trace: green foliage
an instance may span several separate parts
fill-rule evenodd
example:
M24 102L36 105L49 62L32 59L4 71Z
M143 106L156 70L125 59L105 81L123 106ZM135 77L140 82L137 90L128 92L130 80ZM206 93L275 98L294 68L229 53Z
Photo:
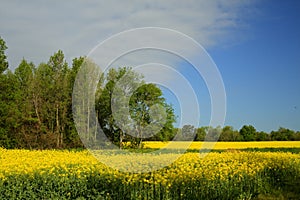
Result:
M222 130L222 132L220 136L219 141L239 141L241 140L241 136L238 131L234 130L233 127L229 126L225 126Z
M5 55L5 51L7 48L7 47L4 40L0 37L0 74L2 74L8 67L7 56Z
M192 140L194 135L196 141L210 140L215 141L219 137L219 141L255 141L278 140L282 141L293 140L300 141L300 132L280 127L277 131L273 131L269 134L264 132L257 132L253 126L245 125L238 131L229 126L222 127L206 127L194 128L190 124L178 129L173 126L176 119L172 105L167 104L160 88L153 84L144 84L142 74L138 74L129 68L112 69L105 75L98 76L95 70L95 64L84 57L74 58L71 66L65 61L65 57L61 49L53 54L46 63L42 63L36 66L24 58L14 72L10 71L5 53L7 47L4 40L0 37L0 146L7 148L25 148L34 149L57 148L82 148L83 145L75 127L72 110L72 99L79 97L87 107L82 109L74 108L82 116L88 116L82 124L86 125L88 120L90 126L81 127L86 134L85 138L90 141L97 140L98 121L106 136L115 144L122 148L122 144L129 144L133 147L142 147L142 140L151 140L168 141L173 139L178 134L177 140ZM81 88L81 93L73 94L73 89L78 72L84 68L85 72L79 79L84 84L77 86ZM119 102L119 113L112 115L112 101ZM97 118L92 118L88 108L95 104ZM124 92L124 87L130 92L130 99ZM95 96L91 96L88 92L96 90ZM94 81L99 81L97 86L90 85ZM118 89L120 95L112 97L113 93L117 94ZM116 84L122 80L125 84L121 85ZM125 115L130 116L131 120L126 119ZM129 107L123 106L129 103Z
M32 64L23 59L18 67L16 68L14 73L8 70L5 74L0 74L0 85L1 89L0 98L0 145L9 148L37 148L41 149L48 148L76 147L82 145L74 140L79 138L74 137L75 129L73 122L71 108L72 83L74 75L65 61L62 51L59 51L52 56L47 64L41 63L37 68ZM64 141L68 142L66 145Z
M280 127L277 131L272 131L270 134L262 131L258 132L252 125L245 125L239 130L241 131L234 130L232 126L227 126L223 127L220 134L219 135L219 140L217 141L300 141L300 132L296 132L292 130ZM217 128L209 127L200 127L195 130L196 134L195 141L205 141L205 137L208 141L211 138L207 137L206 137L209 132L214 132L215 134L213 135L218 135L218 126Z
M196 134L195 141L204 141L205 139L205 138L207 131L208 127L201 127L196 129Z
M136 147L141 148L143 139L153 137L154 133L158 133L158 137L163 140L168 137L173 133L173 123L175 120L174 111L172 107L165 102L160 88L153 84L145 84L142 79L142 75L136 73L130 68L120 68L118 69L110 69L106 77L104 77L105 86L98 88L98 93L99 95L96 100L96 110L100 124L108 138L121 148L123 148L124 141L130 141L131 147Z
M18 133L12 130L18 129L20 121L22 114L18 108L18 100L20 96L20 89L17 80L15 76L11 71L7 71L6 75L0 75L0 92L1 90L0 97L0 145L9 148L14 148L17 144Z
M271 136L272 140L281 141L285 141L294 140L296 137L296 133L293 131L292 130L281 127L276 131L272 131L271 133Z
M256 130L252 125L244 125L240 130L239 132L241 136L244 141L253 141L255 140Z
M258 132L256 132L255 136L255 140L258 141L266 141L270 140L270 135L262 131Z

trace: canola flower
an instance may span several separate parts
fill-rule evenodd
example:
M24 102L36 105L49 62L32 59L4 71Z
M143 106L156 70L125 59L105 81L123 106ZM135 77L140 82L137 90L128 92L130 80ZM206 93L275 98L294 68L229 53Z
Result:
M218 176L221 176L225 178L229 175L232 176L241 172L250 175L254 175L264 169L273 167L280 164L284 167L288 168L291 164L300 166L300 154L284 153L274 153L270 152L266 153L260 152L240 152L236 153L226 152L221 153L209 153L205 158L200 158L199 153L187 153L182 156L172 164L163 168L157 172L162 179L168 180L170 174L177 174L177 176L189 177L190 175L194 177L198 174L207 178L212 179ZM106 173L118 174L119 175L125 174L108 167L104 164L103 164L87 151L82 151L74 152L66 150L45 150L41 151L37 150L12 150L0 149L0 178L13 174L32 174L37 172L42 174L45 173L56 173L59 171L73 175L80 176L89 172ZM154 159L167 159L172 156L172 153L163 155L159 155ZM129 158L124 155L118 155L120 163L121 161ZM145 154L145 159L149 155ZM142 155L139 159L143 159Z
M300 148L300 141L262 141L260 142L216 142L214 147L212 148L215 149L221 150L228 149L236 149L257 148ZM146 148L152 148L157 149L165 147L169 142L165 142L147 141L149 142L144 142L145 149ZM192 142L189 148L190 149L201 149L203 145L204 142ZM175 148L180 149L185 147L187 142L177 141L176 142L172 142L174 143L173 148ZM210 142L205 142L208 143Z
M300 155L298 154L275 152L234 152L210 153L202 159L198 153L185 153L172 164L150 173L124 173L109 167L102 163L87 151L49 150L8 150L0 148L0 191L2 182L13 180L9 178L27 175L26 182L29 176L29 181L34 181L36 176L45 177L45 185L50 177L57 178L57 182L68 180L82 180L81 184L85 184L92 180L95 184L102 183L101 188L96 188L103 190L107 198L118 199L118 197L111 197L116 189L118 193L125 195L129 192L129 197L133 199L149 199L156 198L166 199L179 198L202 198L207 196L206 191L213 191L217 189L222 193L238 194L234 190L241 191L244 187L254 191L261 186L263 181L279 177L283 177L287 176L300 177ZM169 153L152 158L159 159L167 159L175 153ZM66 195L72 197L77 198L76 193L67 191ZM125 159L129 159L124 155L118 155L120 162ZM139 159L143 159L142 153ZM83 185L76 187L87 187ZM24 180L19 181L23 184ZM205 196L196 196L201 194Z

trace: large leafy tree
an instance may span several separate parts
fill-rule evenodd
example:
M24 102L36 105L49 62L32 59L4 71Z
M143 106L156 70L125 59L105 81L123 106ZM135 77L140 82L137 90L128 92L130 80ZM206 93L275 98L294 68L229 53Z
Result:
M64 146L64 140L66 137L65 133L67 129L68 122L70 119L68 117L68 113L70 110L71 103L69 73L69 69L67 64L65 60L63 52L60 50L52 55L47 63L41 63L36 69L34 74L32 96L32 104L33 102L35 116L38 124L39 134L43 133L47 134L50 146L55 146L59 148Z
M54 111L55 112L54 116L55 120L55 128L54 132L56 135L56 143L57 147L59 147L63 146L64 134L66 126L67 120L68 103L70 102L68 88L70 87L68 84L68 74L69 70L63 53L60 49L59 51L49 58L48 64L52 70L53 77L52 78L53 82L51 94L52 94L53 100L54 108L52 108L52 112Z
M153 137L154 134L173 132L173 123L175 119L174 113L172 107L166 103L162 95L162 91L155 84L145 84L142 79L142 75L136 73L130 68L120 68L118 69L110 69L104 80L105 85L96 101L96 109L98 114L98 118L102 129L109 139L122 148L125 140L131 141L131 145L138 147L142 147L143 138Z
M5 89L4 82L5 84L5 79L6 77L2 74L7 68L7 64L6 58L5 51L7 48L5 44L5 42L0 36L0 146L7 146L7 144L5 144L7 141L7 134L6 125L4 120L4 116L6 109L4 108L5 104L4 99Z
M7 148L13 148L18 146L17 135L17 130L19 126L19 120L22 114L18 109L18 105L17 103L20 97L20 91L15 75L11 71L7 71L6 74L1 74L0 77L0 146L3 146Z
M14 132L10 132L18 126L17 119L20 114L16 108L16 100L18 97L18 86L14 75L11 71L7 70L8 68L8 63L7 58L5 54L5 51L7 48L4 40L0 36L0 145L8 148L12 148L16 146L17 142L15 139Z
M33 97L34 87L33 83L34 77L35 66L31 63L30 63L23 59L20 64L15 70L16 81L18 85L18 90L14 92L19 94L16 104L18 109L22 114L18 119L19 126L16 130L19 135L18 139L20 142L20 147L26 147L33 148L38 146L38 136L39 138L38 129L38 121L34 111Z
M49 58L48 63L42 63L36 68L30 63L24 60L21 63L15 72L21 91L21 96L19 104L18 102L19 108L23 113L21 127L19 132L22 133L22 137L30 147L35 148L54 148L52 147L60 148L65 146L64 141L67 135L65 133L69 131L70 121L71 121L69 112L71 111L71 89L69 73L70 70L65 60L62 51L59 51Z
M130 108L130 114L134 121L135 121L134 126L135 136L134 140L132 140L136 142L131 144L136 144L141 149L143 138L149 138L157 135L161 137L168 137L170 133L173 134L173 122L175 122L175 117L173 109L171 105L167 104L162 92L161 89L154 84L144 84L135 91L131 97L129 102Z

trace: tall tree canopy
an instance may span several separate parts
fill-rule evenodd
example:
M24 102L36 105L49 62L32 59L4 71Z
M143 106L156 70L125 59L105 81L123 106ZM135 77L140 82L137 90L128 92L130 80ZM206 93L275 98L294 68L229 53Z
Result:
M153 84L145 84L142 79L142 75L135 72L130 68L127 68L114 69L110 69L104 80L105 85L101 90L101 94L96 101L96 108L100 124L106 135L116 144L122 149L123 141L131 141L130 145L141 147L143 138L148 138L155 137L156 134L161 135L169 132L173 132L173 122L175 122L175 117L173 109L170 105L167 104L160 88ZM117 112L114 115L113 111Z

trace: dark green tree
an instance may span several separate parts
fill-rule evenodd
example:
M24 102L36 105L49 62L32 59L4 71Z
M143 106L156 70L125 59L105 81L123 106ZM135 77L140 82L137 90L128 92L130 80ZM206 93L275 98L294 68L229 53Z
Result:
M196 129L196 134L195 141L204 141L208 130L208 127L201 127Z
M239 132L241 136L243 141L253 141L255 140L256 130L252 125L244 125L240 130Z
M96 100L96 104L95 106L98 118L99 123L103 131L108 138L112 142L120 147L122 147L122 140L123 140L125 136L121 129L116 125L112 115L111 103L113 91L116 83L121 77L125 74L126 70L125 68L122 68L117 70L115 69L110 69L103 81L105 81L106 84L98 90L100 94L97 98Z
M294 139L293 138L293 134L294 136L295 132L291 130L286 128L280 127L277 131L273 131L271 132L271 136L272 140L279 141L286 141Z
M256 132L255 137L255 141L266 141L270 140L270 135L265 132L261 131L260 132Z
M76 147L83 147L83 145L80 138L75 126L73 117L72 102L73 89L76 77L85 59L84 57L80 57L78 58L74 58L72 62L72 66L68 74L68 78L69 84L68 82L69 88L68 86L69 99L68 103L69 103L68 107L67 116L67 122L65 132L65 142L69 145L67 146Z
M131 118L135 121L135 125L134 129L136 133L136 137L132 139L137 142L138 147L141 148L143 138L149 138L155 135L159 134L161 138L169 137L173 130L173 123L175 120L174 113L172 107L165 102L165 98L162 96L163 94L160 88L159 88L154 84L143 84L134 92L129 101Z
M17 147L18 143L15 130L18 126L18 118L21 114L17 108L16 102L19 97L19 89L18 84L16 78L12 72L8 69L8 65L7 58L5 54L5 51L7 48L4 40L0 36L0 146L3 146L7 148L12 148Z
M300 131L296 131L298 132L295 132L292 138L293 141L300 141Z
M5 74L0 74L0 146L4 146L6 148L14 148L19 146L19 143L17 139L17 130L19 126L19 120L22 114L18 109L17 103L20 97L19 89L17 80L15 76L12 72L8 70Z
M240 141L241 139L241 137L238 131L234 130L232 126L226 126L224 127L223 128L221 134L219 138L219 141Z
M67 122L67 118L68 104L70 100L69 97L69 93L68 88L70 87L68 84L68 66L65 60L64 53L60 50L49 58L48 64L52 70L52 77L51 77L53 82L51 86L51 93L53 102L51 102L54 107L52 109L53 118L55 118L55 125L54 132L56 135L56 147L64 147L64 138L65 126Z
M33 83L35 67L32 63L28 63L24 58L20 64L15 70L15 74L17 81L19 90L15 91L19 94L17 101L17 109L23 114L18 118L19 124L18 129L15 129L19 135L18 139L20 142L20 147L25 148L35 148L40 147L38 143L40 142L40 136L38 128L38 120L34 111L33 96L34 87Z

